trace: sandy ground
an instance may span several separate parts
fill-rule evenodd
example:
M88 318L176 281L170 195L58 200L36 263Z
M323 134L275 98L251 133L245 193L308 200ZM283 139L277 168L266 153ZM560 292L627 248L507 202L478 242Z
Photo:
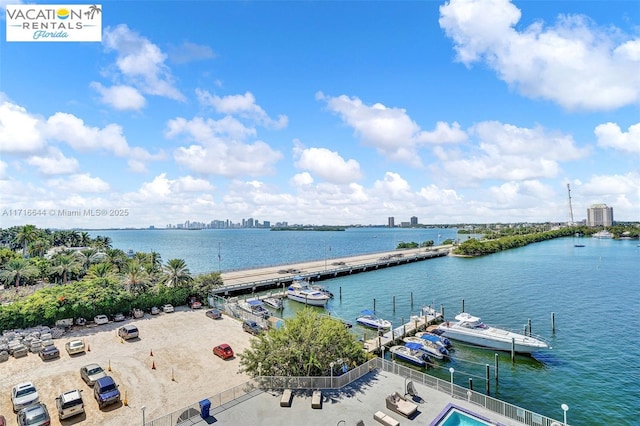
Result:
M248 348L251 336L241 330L241 322L226 316L219 320L213 320L205 316L206 309L192 310L185 307L177 307L175 312L151 316L147 313L144 318L99 326L76 328L54 342L62 354L59 359L42 361L38 355L31 353L26 357L16 359L12 357L6 362L0 363L0 414L5 416L9 425L17 425L16 417L12 410L11 389L16 383L32 381L40 393L40 401L46 404L52 419L52 425L133 425L142 423L141 407L146 406L146 422L202 400L246 381L249 377L238 373L239 357L224 361L212 353L213 346L227 342L237 354ZM80 377L79 368L90 363L98 363L106 370L111 366L110 374L119 386L122 396L122 403L99 409L91 390ZM86 414L59 421L55 403L56 395L76 388L82 390ZM81 336L90 350L83 354L69 356L64 349L65 342ZM117 329L127 323L134 323L140 331L140 338L123 342L117 335Z

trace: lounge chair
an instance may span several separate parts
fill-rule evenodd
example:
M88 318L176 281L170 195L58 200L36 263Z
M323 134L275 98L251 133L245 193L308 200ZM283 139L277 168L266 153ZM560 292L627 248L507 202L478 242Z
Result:
M374 414L373 418L378 422L386 426L399 426L400 423L394 418L380 411L378 411Z
M322 392L318 390L314 391L313 390L312 399L312 403L311 401L312 408L317 409L321 409L322 407Z
M408 418L417 412L418 406L408 400L397 392L395 392L387 396L385 400L387 409L389 409L403 416Z
M283 407L291 407L292 393L291 389L284 389L280 402L280 406Z

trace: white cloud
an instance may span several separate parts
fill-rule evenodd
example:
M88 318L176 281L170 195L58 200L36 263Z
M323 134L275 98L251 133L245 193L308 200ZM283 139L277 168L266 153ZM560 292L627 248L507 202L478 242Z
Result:
M52 175L76 173L80 167L78 161L74 158L65 157L63 153L56 147L49 147L44 155L35 155L27 158L26 163L37 168L39 172L45 175Z
M594 175L586 182L580 186L580 193L584 196L591 196L593 199L592 203L604 201L597 201L597 197L606 196L614 196L626 194L632 194L637 198L634 202L637 206L640 201L640 171L634 171L626 174L606 175Z
M204 119L199 116L189 121L183 118L179 118L169 121L164 134L168 137L175 137L185 134L189 140L195 140L199 144L176 148L174 156L177 163L183 165L196 172L207 175L220 175L228 177L249 176L257 176L274 173L274 164L282 158L282 154L274 150L265 142L258 140L250 144L241 142L247 137L255 135L255 129L247 128L232 117L228 116L220 120Z
M103 150L114 154L120 157L126 157L140 161L147 161L163 159L165 153L151 154L143 148L129 146L123 132L122 127L116 124L108 124L102 129L86 125L83 120L71 114L58 112L52 116L47 120L47 136L54 139L65 142L78 151L88 151Z
M291 184L294 186L298 187L302 187L312 185L314 182L314 180L310 173L306 172L302 172L302 173L295 174L291 180Z
M0 160L0 180L3 180L7 178L8 176L7 172L8 166L4 161Z
M77 193L103 193L110 190L109 184L100 178L96 177L92 177L88 172L83 174L74 174L65 179L50 179L47 183L49 187L54 188L58 191L62 192Z
M391 172L386 172L383 179L375 182L373 186L373 190L380 199L387 200L407 200L413 195L411 191L409 183L397 173Z
M207 106L212 106L219 113L239 116L251 120L267 128L278 129L286 127L288 123L288 119L285 115L280 115L277 120L271 119L264 110L257 104L254 96L251 92L247 92L243 95L231 95L220 97L216 95L211 95L207 90L196 89L196 94L200 103Z
M588 150L578 148L571 136L547 131L541 127L524 128L498 122L491 121L476 124L469 132L477 141L477 149L465 153L455 150L438 149L434 151L440 162L431 168L437 173L444 169L448 177L460 179L459 184L464 184L493 179L505 181L518 180L527 180L556 177L560 170L560 162L575 161L588 155Z
M294 149L294 155L297 159L295 166L301 169L307 170L326 181L338 184L344 184L359 180L362 176L359 163L355 160L351 159L345 161L337 152L331 151L325 148L305 148L298 144Z
M599 146L607 148L611 148L626 152L640 154L640 122L630 126L629 127L627 132L623 132L618 124L610 122L596 126L594 132L597 137Z
M101 96L101 102L117 110L139 110L145 107L146 103L146 99L140 93L136 88L124 85L115 85L107 88L97 82L92 82L90 86L98 92Z
M459 61L468 66L475 62L484 62L498 74L499 78L513 86L525 96L552 100L567 109L609 110L636 103L640 100L640 38L624 34L620 30L598 27L586 17L579 15L563 15L558 17L554 26L546 26L541 21L519 31L515 29L521 17L521 11L508 0L450 0L440 8L440 25L454 42Z
M325 101L329 110L338 114L345 123L352 127L365 145L373 147L381 154L391 160L406 163L417 167L423 165L417 150L422 143L454 143L464 141L467 137L456 122L452 125L442 122L438 122L433 132L422 131L416 122L411 119L404 108L391 108L379 103L369 106L365 104L357 97L350 98L345 95L334 97L325 96L322 92L318 92L315 98Z
M22 107L5 100L0 106L0 152L4 153L21 154L27 154L42 151L46 145L46 141L42 134L42 123L41 119L30 114Z
M116 67L128 83L134 86L144 94L160 96L180 101L186 101L185 96L175 87L172 75L169 68L165 63L167 56L161 49L146 38L133 31L123 24L115 27L106 27L103 36L103 44L108 51L112 50L117 52Z

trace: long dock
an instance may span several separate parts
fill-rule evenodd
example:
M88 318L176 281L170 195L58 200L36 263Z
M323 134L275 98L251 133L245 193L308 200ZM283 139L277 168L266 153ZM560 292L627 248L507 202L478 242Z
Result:
M320 281L348 275L376 270L445 256L449 254L451 246L441 246L434 248L405 249L386 252L339 258L326 259L293 264L267 267L246 270L223 272L221 275L224 285L213 292L214 295L230 296L288 286L297 277L303 277L313 281Z
M383 348L387 348L404 337L414 335L417 331L426 330L429 325L442 321L442 317L441 313L431 312L420 316L412 316L409 322L395 328L392 328L388 331L376 337L375 329L370 332L374 335L368 340L365 333L364 342L364 349L368 352L376 352L383 351Z

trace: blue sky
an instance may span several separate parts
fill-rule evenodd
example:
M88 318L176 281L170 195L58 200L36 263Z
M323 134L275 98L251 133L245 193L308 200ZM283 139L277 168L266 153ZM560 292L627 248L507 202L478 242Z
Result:
M29 223L53 228L162 227L171 222L251 219L311 224L385 224L390 215L400 222L416 215L421 223L569 221L567 184L571 185L574 220L583 220L591 203L612 205L616 221L640 221L640 6L634 1L451 1L307 2L120 1L102 3L103 43L6 42L4 22L0 41L0 227ZM127 217L61 217L59 210L128 209ZM34 209L37 216L28 216L19 209Z

